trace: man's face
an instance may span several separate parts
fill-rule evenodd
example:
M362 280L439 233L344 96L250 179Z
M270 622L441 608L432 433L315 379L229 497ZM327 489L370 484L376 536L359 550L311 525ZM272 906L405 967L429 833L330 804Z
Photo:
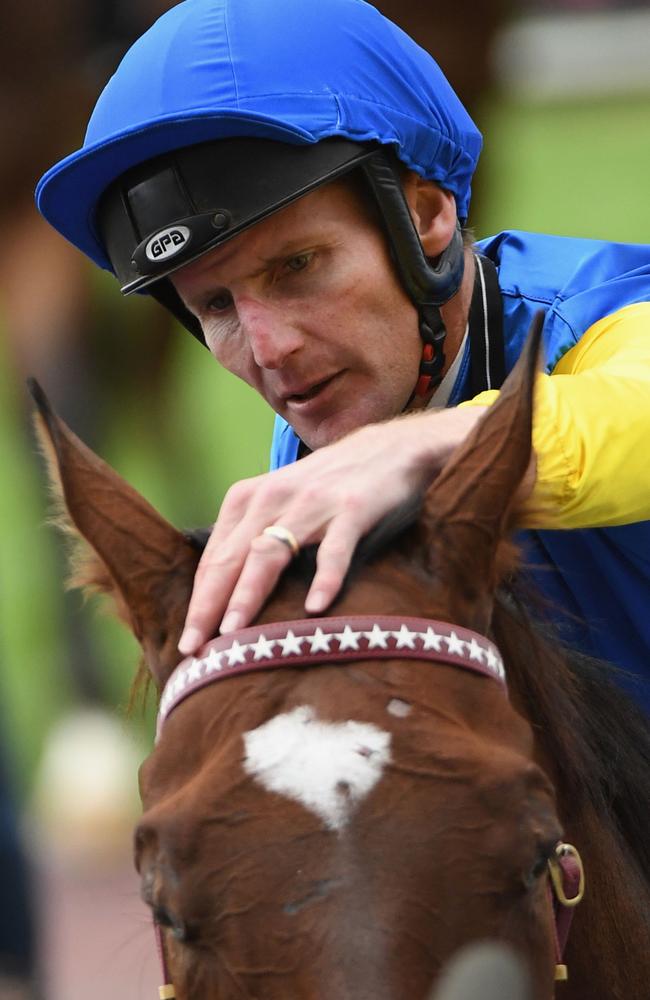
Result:
M199 318L208 347L221 364L255 388L311 449L322 447L361 425L392 417L402 411L415 385L421 353L416 311L398 283L383 235L352 184L338 181L316 190L175 273L171 279L186 306Z

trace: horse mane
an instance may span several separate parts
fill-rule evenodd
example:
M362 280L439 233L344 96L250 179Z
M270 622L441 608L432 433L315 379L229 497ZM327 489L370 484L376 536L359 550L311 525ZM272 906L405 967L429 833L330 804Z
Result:
M650 733L645 715L620 688L615 679L622 671L608 663L588 656L566 646L549 625L533 618L529 610L531 599L530 589L515 580L497 593L492 626L494 640L502 652L509 682L518 693L541 746L556 767L555 779L561 797L572 802L589 801L600 818L607 817L625 842L643 877L650 881L650 842L647 835L650 810Z

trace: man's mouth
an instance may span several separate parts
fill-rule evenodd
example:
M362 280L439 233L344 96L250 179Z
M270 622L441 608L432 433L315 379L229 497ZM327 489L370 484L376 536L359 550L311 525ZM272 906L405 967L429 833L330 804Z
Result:
M330 386L340 373L336 373L312 384L303 391L293 393L285 395L285 400L288 405L298 405L309 402L314 399Z

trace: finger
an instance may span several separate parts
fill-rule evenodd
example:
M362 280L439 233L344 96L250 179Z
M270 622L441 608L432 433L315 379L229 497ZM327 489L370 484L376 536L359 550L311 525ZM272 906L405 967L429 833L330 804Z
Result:
M293 556L291 548L277 538L262 534L271 519L276 526L288 529L299 546L319 540L325 529L327 514L321 509L324 503L322 493L311 494L309 487L301 489L297 495L291 495L276 473L269 477L263 490L259 490L252 499L246 517L246 523L238 528L238 532L245 530L248 548L238 579L233 582L234 589L220 627L221 632L231 632L248 624L269 597L281 574Z
M222 503L217 517L212 529L210 538L206 547L219 549L235 529L240 525L252 506L260 477L239 481L229 488Z
M224 541L220 542L216 533L212 533L197 569L184 629L178 648L185 656L193 653L215 633L220 621L222 631L233 631L247 624L266 599L291 556L291 552L283 542L261 534L269 515L263 512L250 509L246 516ZM241 577L246 564L248 568L242 582Z
M339 592L348 570L357 544L362 533L362 528L359 521L348 516L340 516L331 522L317 552L317 569L305 602L305 608L308 613L315 614L322 612L330 605Z
M255 495L259 488L259 482L264 476L235 483L227 494L196 571L193 589L186 616L185 626L178 645L179 651L185 655L193 653L214 634L247 557L251 541L263 526L265 515L258 509L256 514Z
M276 538L262 534L252 540L249 552L230 600L221 625L221 633L234 631L247 625L259 611L274 588L282 572L291 560L292 554L288 546Z
M185 655L192 654L215 633L230 594L244 565L247 549L241 546L223 545L219 548L213 546L205 550L197 569L183 632L178 645L179 651Z

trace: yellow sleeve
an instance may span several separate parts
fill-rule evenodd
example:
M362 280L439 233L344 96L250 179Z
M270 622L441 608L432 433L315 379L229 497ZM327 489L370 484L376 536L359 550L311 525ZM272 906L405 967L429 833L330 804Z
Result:
M537 375L533 437L537 463L536 485L522 509L521 526L551 529L564 529L617 525L650 519L650 302L628 306L594 324L561 359L551 375ZM461 405L491 405L499 395L497 391L488 391Z

